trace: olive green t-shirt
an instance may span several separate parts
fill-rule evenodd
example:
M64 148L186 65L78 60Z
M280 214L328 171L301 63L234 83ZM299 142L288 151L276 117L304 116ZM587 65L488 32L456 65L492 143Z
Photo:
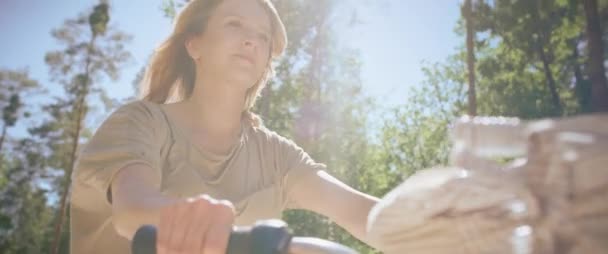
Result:
M173 197L188 197L207 193L214 198L230 200L235 205L237 216L235 220L237 225L249 225L260 219L279 218L284 209L297 206L297 202L290 199L290 189L298 180L319 170L325 169L325 165L316 162L293 142L263 127L255 127L250 124L243 124L239 141L233 146L227 155L217 155L200 149L175 127L160 104L139 100L121 106L105 120L79 154L74 168L71 198L71 254L92 254L101 253L130 254L130 242L125 238L117 234L112 224L111 198L109 188L114 177L119 170L130 164L143 162L151 167L150 173L157 178L157 186L163 194Z

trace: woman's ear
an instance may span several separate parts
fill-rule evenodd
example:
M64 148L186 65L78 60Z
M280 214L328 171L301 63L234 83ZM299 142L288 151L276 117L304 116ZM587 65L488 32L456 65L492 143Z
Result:
M199 45L197 36L190 36L185 40L184 45L190 57L195 61L200 58L200 50L198 46Z

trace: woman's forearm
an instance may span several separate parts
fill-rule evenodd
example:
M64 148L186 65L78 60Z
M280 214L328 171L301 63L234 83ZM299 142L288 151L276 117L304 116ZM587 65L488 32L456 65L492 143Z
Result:
M346 230L360 240L373 247L378 246L367 237L366 228L368 215L373 206L379 202L379 199L370 195L360 192L340 181L323 170L319 170L315 174L311 174L299 179L299 183L292 188L290 197L298 203L297 207L313 211L328 217Z
M131 239L139 227L144 224L158 225L159 221L161 208L168 206L173 203L178 201L178 199L165 196L155 187L154 177L149 175L150 169L146 164L133 164L122 169L115 178L112 184L112 222L117 232L122 236Z
M367 237L367 232L366 228L368 215L373 206L379 202L379 199L369 195L359 192L352 198L356 199L349 203L356 204L356 207L348 207L349 211L342 213L349 215L347 216L334 218L337 224L343 227L355 237L361 241L372 247L378 247L372 240Z

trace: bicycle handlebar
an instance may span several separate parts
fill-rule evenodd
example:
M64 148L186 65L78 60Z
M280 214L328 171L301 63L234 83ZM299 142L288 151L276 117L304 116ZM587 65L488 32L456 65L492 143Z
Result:
M304 237L293 237L290 232L285 222L278 220L267 220L258 222L252 227L235 227L232 231L230 236L226 254L357 254L354 250L334 242L316 238ZM137 230L132 242L132 254L156 254L156 227L151 225L144 225Z

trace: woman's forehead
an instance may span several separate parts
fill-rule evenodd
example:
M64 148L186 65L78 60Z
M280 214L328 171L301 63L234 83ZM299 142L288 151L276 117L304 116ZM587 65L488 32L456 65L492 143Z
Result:
M236 17L243 19L249 23L252 23L267 31L270 31L270 20L267 12L257 0L225 0L220 3L213 15L219 18L223 18L231 16Z

